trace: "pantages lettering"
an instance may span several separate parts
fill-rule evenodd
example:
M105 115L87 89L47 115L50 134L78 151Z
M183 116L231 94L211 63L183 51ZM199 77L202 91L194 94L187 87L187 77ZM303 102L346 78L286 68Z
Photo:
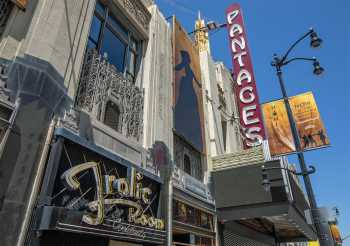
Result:
M101 172L99 163L95 162L87 162L82 164L74 166L63 173L61 178L67 188L71 190L76 190L80 188L80 184L77 177L78 174L90 169L93 171L96 185L96 192L97 200L89 202L88 206L92 213L83 215L82 221L90 225L98 225L103 223L105 211L104 210L106 205L120 205L129 207L128 216L128 222L134 224L148 227L160 230L164 229L164 224L163 220L146 215L141 205L143 203L148 206L150 206L152 201L150 199L153 191L147 187L143 187L141 182L143 178L142 173L136 172L135 168L131 168L131 173L129 178L117 178L113 175L102 175ZM116 193L118 194L118 198L114 198ZM113 197L108 199L105 197Z
M244 29L242 13L238 4L232 4L227 10L227 23L230 42L230 50L232 54L232 59L235 78L237 84L234 86L240 115L240 123L244 129L244 149L257 146L261 144L265 136L256 85L253 73L251 61Z

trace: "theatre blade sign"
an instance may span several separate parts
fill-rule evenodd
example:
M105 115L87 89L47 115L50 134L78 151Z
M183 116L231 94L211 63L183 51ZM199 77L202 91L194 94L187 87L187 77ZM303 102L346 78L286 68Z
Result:
M243 23L243 19L242 12L238 4L233 4L227 8L226 13L227 25L230 43L230 51L232 58L234 79L236 82L234 85L234 89L238 104L238 108L240 116L240 123L244 136L243 140L245 149L260 145L265 137L262 117L256 85L256 83L253 72L251 59L246 36L246 32Z

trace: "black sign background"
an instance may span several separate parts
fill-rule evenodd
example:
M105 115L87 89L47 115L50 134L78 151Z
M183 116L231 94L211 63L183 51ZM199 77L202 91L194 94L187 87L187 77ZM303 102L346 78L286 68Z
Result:
M165 231L134 224L128 222L128 215L129 207L122 205L105 205L105 214L103 223L101 225L93 226L84 223L81 219L84 214L92 213L87 206L89 202L97 200L96 189L96 182L92 169L83 171L76 176L80 184L80 189L72 191L67 189L61 179L62 174L73 166L79 165L90 161L100 163L101 175L113 175L117 178L127 178L131 171L132 166L118 163L76 143L64 138L62 142L61 151L57 172L53 182L53 190L52 194L48 194L51 202L42 209L42 215L51 214L50 228L40 228L43 230L49 230L51 229L91 234L123 240L153 243L159 244L163 242L165 238ZM123 197L119 194L105 195L104 199L115 198L122 198L136 202L140 204L145 215L158 218L158 209L161 184L157 181L153 180L149 175L143 175L141 182L143 187L149 187L152 191L150 198L151 204L146 204L142 201L127 197ZM143 172L137 169L137 172Z

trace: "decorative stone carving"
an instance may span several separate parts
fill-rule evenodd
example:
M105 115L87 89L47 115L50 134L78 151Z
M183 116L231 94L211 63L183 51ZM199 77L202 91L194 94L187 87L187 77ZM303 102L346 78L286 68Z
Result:
M266 160L263 147L261 145L256 147L234 153L220 155L212 158L213 166L214 171L228 169L240 166L256 164L257 163L264 163Z
M198 196L205 200L205 201L209 203L214 204L214 200L212 195L207 185L198 180L184 172L184 171L177 167L174 167L174 169L172 173L173 185L179 189L189 192Z
M143 110L144 94L141 89L134 85L132 81L127 79L120 73L116 69L113 65L108 63L107 59L98 54L96 50L92 49L87 51L81 77L79 90L77 98L77 105L82 109L92 114L99 120L103 120L104 116L103 114L108 100L112 101L118 105L120 112L120 116L119 121L122 126L117 128L124 136L133 138L138 141L141 139L143 126L142 118L143 116Z
M7 65L3 64L0 64L0 100L5 101L5 102L9 101L9 92L6 87L7 75Z
M204 21L205 20L201 19L200 12L198 14L198 18L195 23L195 44L197 48L200 52L206 51L210 53L210 49L209 38L208 30L205 29L206 26Z
M151 19L151 15L147 9L144 5L140 0L121 0L121 4L122 3L124 8L129 14L133 16L136 21L144 28L148 31L150 19Z
M58 125L59 127L63 127L71 131L76 134L78 134L79 129L78 124L78 114L74 109L72 106L69 110L65 111L63 118L59 119Z
M217 83L218 93L219 101L221 106L222 106L225 110L227 105L226 102L225 93L222 87L218 84Z
M175 155L174 159L176 166L183 170L184 168L184 156L186 155L189 157L191 165L191 175L197 179L202 181L203 175L202 165L201 158L201 154L188 144L175 135L174 137L174 149Z

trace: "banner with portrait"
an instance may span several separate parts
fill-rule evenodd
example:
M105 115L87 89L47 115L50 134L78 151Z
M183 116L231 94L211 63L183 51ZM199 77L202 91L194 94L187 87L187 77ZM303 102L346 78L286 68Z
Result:
M201 152L205 152L204 124L203 107L203 101L201 75L199 56L199 52L196 48L184 29L174 17L173 22L173 41L174 63L174 93L173 97L174 109L174 126L176 133L192 144L195 148Z
M330 143L320 115L312 92L308 92L296 96L290 97L289 100L291 106L293 117L295 121L299 137L300 137L301 149L305 151L308 150L329 146ZM295 152L296 150L291 129L289 122L286 108L283 100L277 100L262 105L262 108L264 116L265 126L268 136L270 151L272 156L276 156L283 155Z

